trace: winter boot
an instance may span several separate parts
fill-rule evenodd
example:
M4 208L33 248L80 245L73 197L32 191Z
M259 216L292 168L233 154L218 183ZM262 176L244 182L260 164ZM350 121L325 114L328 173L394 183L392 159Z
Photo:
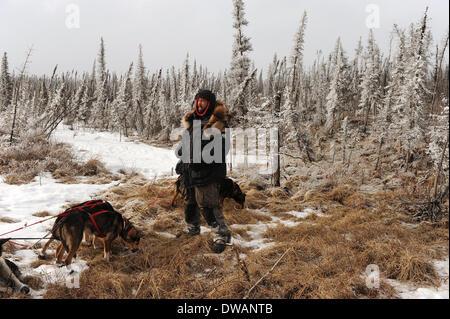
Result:
M213 240L211 244L211 249L213 252L218 254L223 252L228 244L230 244L231 240L231 234L227 228L222 227L218 226L218 227L213 228L212 232L213 234Z

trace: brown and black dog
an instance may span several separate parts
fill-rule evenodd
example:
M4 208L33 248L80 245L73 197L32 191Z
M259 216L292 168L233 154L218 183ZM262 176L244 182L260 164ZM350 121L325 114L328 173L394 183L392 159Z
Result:
M93 236L102 238L104 243L104 258L109 262L109 255L112 241L119 236L123 239L128 248L134 252L138 249L138 245L140 240L140 234L132 224L119 213L115 211L111 204L105 201L99 200L90 201L75 205L68 209L57 218L52 229L52 236L44 246L39 256L40 259L45 259L45 252L52 240L56 239L61 242L56 251L56 262L61 265L65 250L68 254L64 261L64 265L69 265L78 250L84 234L89 238Z
M242 192L241 188L239 186L236 182L229 178L224 178L220 186L219 201L221 206L223 206L223 202L225 198L231 198L235 200L239 204L241 209L243 209L245 201L246 194ZM186 198L186 191L183 178L183 175L179 175L179 176L176 182L176 188L174 192L174 195L171 202L171 206L173 207L177 197L180 193L183 198Z

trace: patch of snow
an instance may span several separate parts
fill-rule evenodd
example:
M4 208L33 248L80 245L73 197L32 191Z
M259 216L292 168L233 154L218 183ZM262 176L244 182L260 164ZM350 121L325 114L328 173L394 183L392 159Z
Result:
M0 182L0 217L7 217L20 222L15 223L0 223L0 235L6 232L37 222L50 218L52 216L40 217L31 216L32 214L43 211L46 211L52 215L58 214L62 212L62 206L68 202L82 202L93 198L95 194L108 188L115 183L103 184L62 184L53 179L50 173L45 173L41 178L36 177L34 181L28 184L18 185L11 185ZM46 234L53 224L54 218L50 220L19 231L7 235L13 237L42 237Z
M85 162L92 158L96 158L106 165L104 166L113 173L118 173L121 169L127 171L135 171L140 173L144 176L149 179L166 174L171 174L171 169L175 167L178 160L173 150L165 148L156 147L134 141L128 141L124 136L120 137L119 133L103 132L93 132L83 129L74 131L69 130L67 126L59 126L52 135L53 140L70 144L75 151L75 154L80 160Z
M320 217L327 216L325 215L319 211L316 211L311 208L305 208L304 211L300 212L296 211L290 211L285 213L288 214L289 214L294 216L298 218L305 218L310 215L313 214L314 214Z
M157 234L166 238L176 238L176 236L170 233L166 232L154 232Z
M279 217L273 216L270 212L263 210L253 210L253 212L272 218L270 222L262 222L260 221L256 224L248 224L244 225L238 224L231 225L231 229L246 229L248 234L251 238L251 240L245 240L239 234L233 235L233 243L239 244L241 246L252 249L253 251L257 251L268 248L276 244L263 236L267 231L270 228L276 227L280 225L287 227L294 227L303 222L301 221L284 220ZM297 211L286 212L289 214L299 218L303 218L313 213L323 217L324 215L313 210L308 208L303 212L295 212Z
M441 278L441 285L438 287L417 287L416 285L409 283L404 283L396 280L388 279L385 281L396 289L400 298L405 299L449 299L449 257L445 261L434 261L434 266L436 271Z
M48 284L57 283L62 284L71 283L75 284L74 280L75 276L88 268L86 261L75 258L69 267L60 267L55 264L45 264L35 268L29 267L32 263L38 260L37 252L27 249L19 249L13 254L4 253L4 256L17 264L24 277L28 276L39 277L43 282L45 287ZM42 298L45 293L45 288L40 290L34 290L30 288L30 295L34 298L38 299ZM48 250L48 255L54 255L54 250Z
M368 185L364 184L365 185L361 185L359 189L361 192L369 194L374 194L381 190L379 189L381 188L372 185Z

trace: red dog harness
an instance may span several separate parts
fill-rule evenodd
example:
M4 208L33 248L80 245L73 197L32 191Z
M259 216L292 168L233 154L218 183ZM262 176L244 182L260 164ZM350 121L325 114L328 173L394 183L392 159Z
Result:
M73 207L69 209L63 214L60 215L63 216L67 215L70 211L75 210L76 210L87 213L89 216L94 226L94 227L99 234L100 239L105 237L105 236L101 231L98 226L94 218L94 216L108 212L111 212L108 210L103 210L98 212L92 213L89 212L84 209L89 208L91 209L100 204L104 204L104 201L96 200L92 201L88 201L82 205Z
M104 238L105 236L101 231L98 226L96 222L95 221L94 216L107 212L110 212L107 210L102 210L104 211L100 211L93 214L88 213L91 220L96 230L99 234L100 239L101 238Z

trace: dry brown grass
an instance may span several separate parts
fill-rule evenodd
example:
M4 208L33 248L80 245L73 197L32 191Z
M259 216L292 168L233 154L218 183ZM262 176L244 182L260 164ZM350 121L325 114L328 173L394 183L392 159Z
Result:
M80 289L69 289L60 285L49 285L45 298L134 298L139 285L138 298L243 298L248 291L274 264L286 250L291 248L274 270L257 285L249 297L254 298L395 298L395 290L383 280L379 289L368 289L362 276L368 264L375 264L379 266L382 278L413 282L425 285L437 285L438 279L430 260L443 258L448 252L448 229L439 224L420 224L413 228L404 227L402 223L411 223L409 216L400 212L396 203L407 195L402 191L364 194L357 191L354 185L340 186L325 183L323 189L312 192L304 203L291 198L280 198L268 190L243 189L247 194L248 207L263 208L282 219L289 218L283 212L299 210L308 207L320 209L326 216L310 215L294 228L280 225L268 229L263 236L276 244L257 252L235 245L235 249L247 256L241 260L248 268L249 282L237 261L235 252L228 247L221 255L212 254L209 245L210 233L194 237L166 238L157 234L153 231L174 233L183 226L183 208L179 206L172 210L167 204L159 204L152 210L147 210L134 220L144 234L139 252L125 257L118 256L125 247L120 239L113 243L113 259L109 264L103 260L101 250L84 247L80 248L79 257L89 260L90 268L81 274ZM128 215L136 211L170 186L172 179L148 183L136 178L133 182L108 190L114 206L123 208ZM233 201L226 201L224 205L225 218L233 233L248 241L252 239L247 229L232 225L249 225L270 221L270 217L256 212L251 209L235 210ZM160 199L167 202L171 196L170 190ZM139 202L133 210L127 204L131 201ZM152 227L147 225L151 219Z
M81 167L81 171L84 176L93 176L101 174L99 173L103 173L107 172L107 171L103 163L102 163L96 158L94 158L89 160Z
M133 216L161 193L166 192L154 205L131 221L144 233L138 253L121 256L125 246L120 239L114 241L112 260L109 264L103 258L103 251L81 246L77 256L88 261L89 269L81 274L80 289L69 289L61 285L49 285L45 298L242 298L289 248L287 253L272 272L260 282L250 294L249 298L395 298L395 290L382 280L380 289L367 289L363 275L368 264L379 265L382 279L392 279L434 286L440 281L430 261L448 256L448 223L414 223L404 211L401 200L414 200L420 193L420 186L428 187L432 182L428 180L414 189L418 179L405 176L389 175L385 172L375 174L362 170L363 164L347 168L336 163L331 170L327 167L312 178L313 169L307 168L301 174L283 179L281 188L272 189L262 180L248 181L238 175L233 176L247 195L246 209L234 210L235 203L230 199L225 200L223 209L226 220L233 234L249 241L253 239L249 230L254 225L271 221L271 217L254 211L264 210L283 220L301 221L285 213L310 208L323 212L325 216L310 215L294 227L279 225L268 229L262 236L275 245L256 252L250 248L233 247L246 256L240 259L247 266L250 282L237 263L235 252L229 247L220 255L212 254L209 245L210 233L194 237L167 238L154 232L175 233L184 226L183 206L179 204L173 209L168 204L172 196L171 185L176 178L149 181L136 174L123 177L120 185L110 189L100 196L110 201L116 209L128 217ZM371 179L385 180L385 191L359 190ZM96 172L98 178L103 175L101 164L92 161L83 172ZM52 171L62 168L57 162ZM368 166L372 164L367 157L363 157ZM250 225L246 229L238 225Z
M0 223L16 223L20 221L13 219L12 219L8 217L0 217Z
M42 212L37 212L32 214L32 216L39 217L44 217L51 216L51 214L49 212L45 211L40 211Z
M9 242L7 242L7 243L3 245L2 249L4 254L6 253L13 254L17 251L17 246Z

